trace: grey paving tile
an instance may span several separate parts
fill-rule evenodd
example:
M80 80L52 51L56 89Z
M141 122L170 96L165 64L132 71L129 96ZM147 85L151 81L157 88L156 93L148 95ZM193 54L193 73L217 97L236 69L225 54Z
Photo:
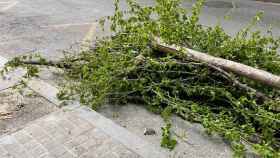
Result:
M56 157L52 156L48 153L47 153L43 155L42 155L39 157L37 158L54 158Z
M75 156L72 154L68 152L65 153L61 156L58 158L77 158L77 156Z
M27 143L27 142L32 140L32 138L30 134L28 134L24 129L22 130L21 130L12 134L12 135L18 142L22 144Z
M1 158L11 157L16 158L73 158L77 157L86 158L103 158L150 158L150 156L143 156L143 151L139 154L139 150L143 150L142 146L149 144L142 141L137 137L129 133L122 128L116 125L92 111L82 108L78 108L68 111L60 110L60 112L54 112L29 124L23 129L12 134L0 137L0 151ZM144 152L153 155L158 152L153 150L154 148L147 147ZM90 111L91 112L97 117L91 117ZM114 129L117 134L112 134L113 130ZM135 146L142 148L135 150ZM94 118L98 118L98 120L91 120ZM121 138L116 138L116 136L121 136ZM112 130L108 132L103 130ZM104 126L100 124L104 122ZM129 145L135 145L133 146L127 146ZM121 140L126 139L128 140Z

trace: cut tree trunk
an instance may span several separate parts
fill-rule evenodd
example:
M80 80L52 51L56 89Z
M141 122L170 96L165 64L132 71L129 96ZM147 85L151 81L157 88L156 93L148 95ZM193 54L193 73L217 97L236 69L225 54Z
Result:
M182 53L188 57L194 60L204 63L210 64L218 67L224 70L253 80L275 88L280 88L280 77L278 76L263 70L257 69L240 63L225 59L217 57L212 56L208 54L193 50L188 48L176 46L177 45L169 45L163 42L158 38L157 38L152 42L152 46L155 50L166 53Z

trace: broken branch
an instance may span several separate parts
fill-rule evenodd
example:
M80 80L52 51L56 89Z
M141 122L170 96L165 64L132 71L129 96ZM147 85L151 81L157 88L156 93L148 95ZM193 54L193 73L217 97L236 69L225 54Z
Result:
M213 65L222 69L236 74L253 80L275 88L280 88L280 77L269 72L251 67L244 64L217 57L212 56L208 54L196 51L188 48L176 46L177 45L169 45L165 43L164 43L158 38L156 38L152 43L152 48L158 51L166 53L182 53L188 57L193 59L194 60Z

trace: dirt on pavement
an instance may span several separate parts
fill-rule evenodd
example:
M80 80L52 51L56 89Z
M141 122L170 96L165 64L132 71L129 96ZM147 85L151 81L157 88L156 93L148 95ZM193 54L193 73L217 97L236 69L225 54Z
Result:
M27 88L17 89L10 88L0 92L0 136L4 134L14 132L20 129L26 124L51 112L56 111L57 107L38 95L31 90Z

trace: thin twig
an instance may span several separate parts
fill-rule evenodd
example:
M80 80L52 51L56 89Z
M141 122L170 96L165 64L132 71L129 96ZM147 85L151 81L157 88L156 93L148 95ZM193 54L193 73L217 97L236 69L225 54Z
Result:
M234 86L236 86L242 89L248 91L246 92L251 92L255 93L257 98L259 98L263 100L269 100L271 99L264 94L265 93L260 92L253 88L247 85L240 82L233 76L224 70L214 65L208 64L206 65L208 66L215 70L219 72L226 78L232 82Z
M30 65L45 66L50 66L54 67L63 68L59 62L57 62L49 61L43 62L31 60L29 61L21 61L22 64Z

